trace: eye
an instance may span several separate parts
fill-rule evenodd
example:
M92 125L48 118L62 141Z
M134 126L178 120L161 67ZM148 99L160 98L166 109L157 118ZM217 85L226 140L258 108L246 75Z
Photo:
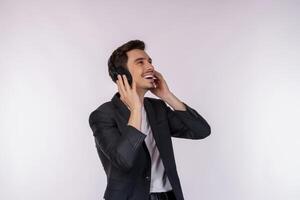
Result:
M139 61L138 64L143 64L143 61Z

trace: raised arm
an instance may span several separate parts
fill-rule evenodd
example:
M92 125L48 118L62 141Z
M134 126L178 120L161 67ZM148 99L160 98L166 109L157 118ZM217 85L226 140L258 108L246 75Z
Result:
M170 129L172 138L173 137L175 137L189 139L201 139L205 138L210 135L211 131L210 125L207 122L198 112L183 102L182 103L186 109L187 110L172 110L162 99L160 102L165 109L167 113L168 122Z
M116 167L122 170L127 171L131 169L138 153L139 149L142 145L143 140L145 139L146 135L132 125L127 124L125 129L119 130L115 122L110 113L99 110L95 110L90 114L89 119L89 124L93 132L93 136L94 136L97 147L103 152L112 163Z

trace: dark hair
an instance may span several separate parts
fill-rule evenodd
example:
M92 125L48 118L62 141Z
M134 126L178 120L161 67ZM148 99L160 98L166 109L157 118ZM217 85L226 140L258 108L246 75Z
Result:
M145 50L145 44L143 41L139 40L131 40L122 45L115 50L113 52L109 58L108 61L108 68L109 74L113 81L115 82L112 75L113 74L112 71L116 71L116 68L121 67L128 69L127 63L128 59L127 52L131 50L136 49Z

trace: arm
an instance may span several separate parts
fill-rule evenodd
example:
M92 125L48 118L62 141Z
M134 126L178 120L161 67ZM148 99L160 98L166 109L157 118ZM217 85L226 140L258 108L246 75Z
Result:
M189 106L185 103L179 100L175 95L171 94L171 95L164 98L161 102L167 113L168 121L171 132L171 136L174 137L190 139L202 139L210 135L211 131L210 125L206 121L198 112ZM166 101L170 105L171 105L174 110L170 110L172 109L163 102Z
M109 113L106 113L100 110L95 110L90 114L89 119L89 124L93 132L96 144L112 163L116 167L124 171L127 171L131 169L135 160L136 156L141 145L146 136L142 132L132 125L128 124L124 130L119 130L115 122L112 118ZM119 132L122 131L122 133Z
M141 107L138 107L134 109L131 112L130 117L128 121L127 125L130 125L141 131L141 122L142 118L141 113Z

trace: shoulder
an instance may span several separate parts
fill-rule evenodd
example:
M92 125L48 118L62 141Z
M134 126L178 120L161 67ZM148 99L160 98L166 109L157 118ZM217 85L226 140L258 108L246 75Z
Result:
M112 112L113 108L112 102L110 101L108 101L103 103L95 109L90 112L89 117L89 123L90 123L96 119L97 118L102 117L100 116L105 116L106 118L110 116Z
M111 111L113 108L113 103L110 101L108 101L104 103L99 106L95 109L95 111L106 112L104 113L108 112L112 112Z

